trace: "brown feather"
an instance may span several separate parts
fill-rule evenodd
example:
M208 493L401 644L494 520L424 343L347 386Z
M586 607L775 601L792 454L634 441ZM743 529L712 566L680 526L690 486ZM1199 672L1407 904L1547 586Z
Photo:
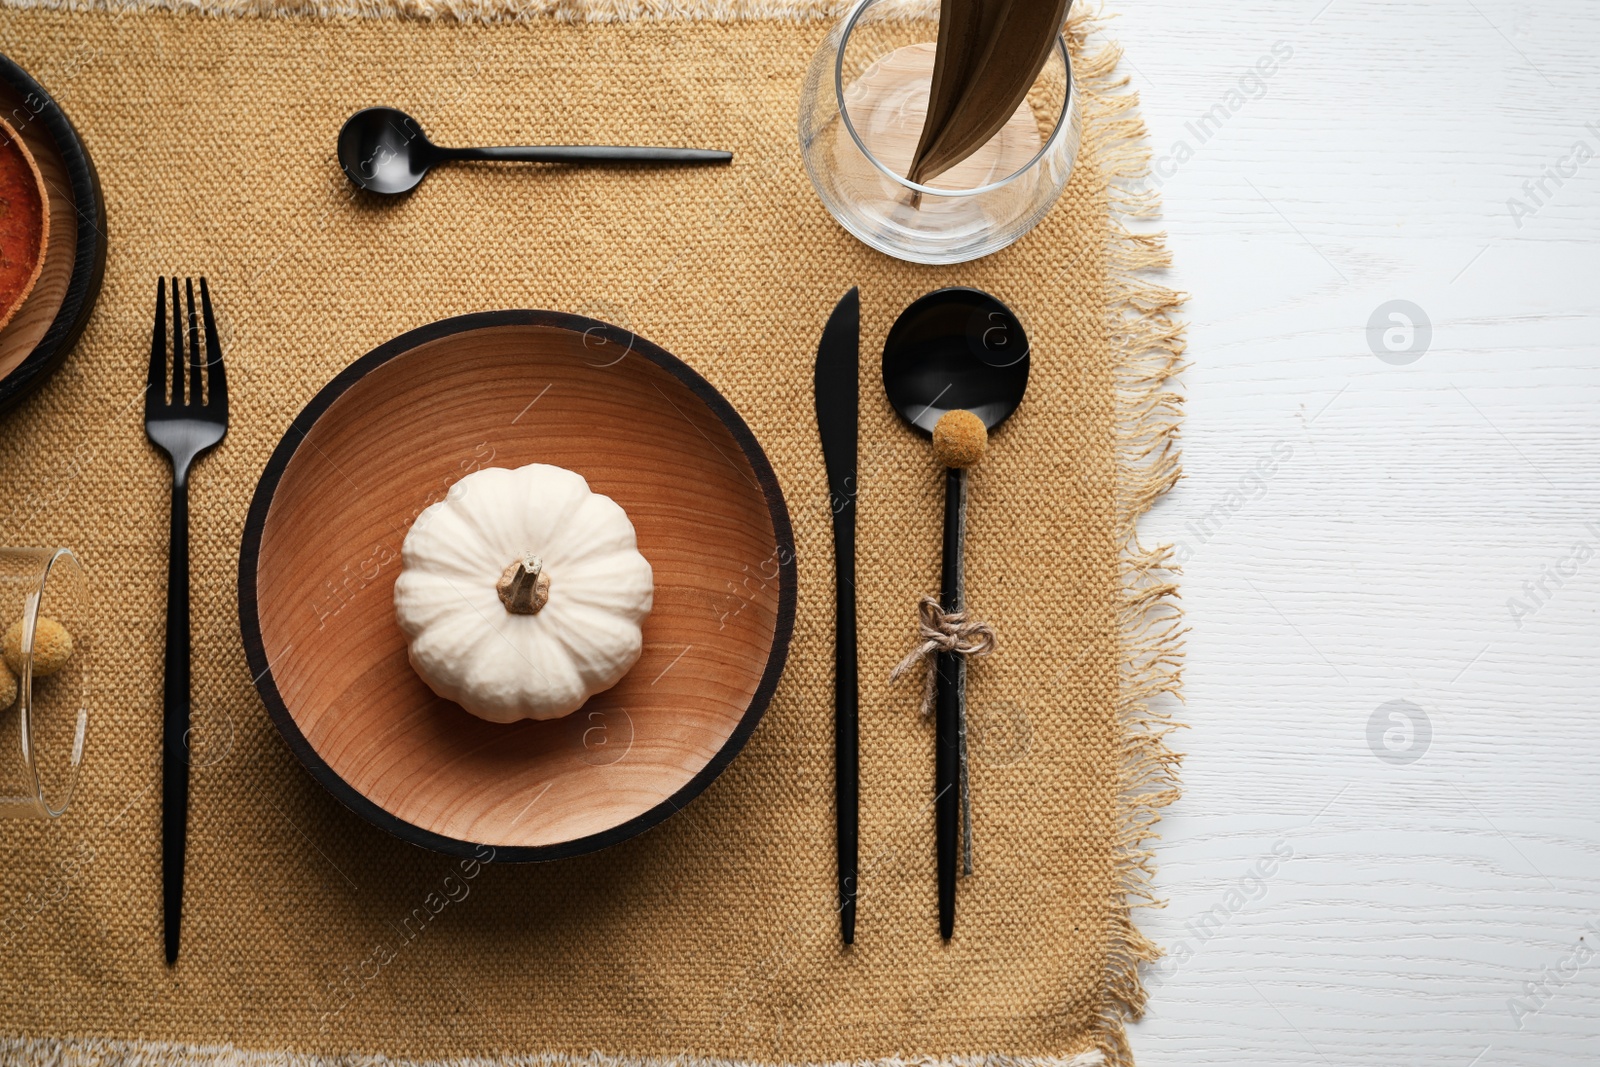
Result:
M927 122L909 173L910 179L924 184L974 154L1003 127L1025 98L1048 59L1072 1L1067 0L946 0L946 7L959 7L969 3L988 8L991 20L980 46L961 52L962 76L958 84L951 84L948 70L939 90L955 99L935 129L932 122ZM944 23L941 15L940 48L944 45ZM938 82L940 61L936 56L935 77ZM957 14L956 18L964 23L970 16ZM934 117L931 97L929 119Z

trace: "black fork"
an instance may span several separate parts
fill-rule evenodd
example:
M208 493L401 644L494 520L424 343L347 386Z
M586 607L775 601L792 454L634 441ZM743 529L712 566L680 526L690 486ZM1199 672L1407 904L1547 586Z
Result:
M169 457L173 468L164 687L163 761L163 889L165 952L169 966L177 959L181 924L189 777L190 679L188 479L192 463L224 439L228 418L227 388L221 348L205 278L199 280L204 345L197 321L193 279L184 280L188 316L180 306L178 278L171 278L171 345L168 349L167 279L158 280L157 304L147 384L145 423L148 438Z

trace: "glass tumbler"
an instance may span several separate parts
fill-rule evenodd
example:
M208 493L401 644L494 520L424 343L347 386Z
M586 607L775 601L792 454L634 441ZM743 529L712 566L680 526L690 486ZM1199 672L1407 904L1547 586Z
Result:
M1068 180L1081 140L1081 123L1067 49L1059 35L1045 65L1026 98L1003 128L972 156L922 185L905 178L920 135L930 93L938 27L937 16L919 14L903 0L860 0L826 37L811 61L800 98L799 137L805 168L825 207L844 228L870 246L898 259L931 264L948 264L976 259L1010 245L1032 229L1052 207Z
M0 548L0 651L5 662L0 681L0 817L57 818L67 809L82 760L88 718L90 665L90 619L85 574L73 552L64 548Z

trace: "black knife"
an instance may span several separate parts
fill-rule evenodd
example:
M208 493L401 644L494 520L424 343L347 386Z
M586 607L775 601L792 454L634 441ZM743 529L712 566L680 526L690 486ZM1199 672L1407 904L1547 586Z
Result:
M858 705L855 583L855 533L859 398L859 290L853 287L838 303L824 329L815 363L814 399L827 476L834 535L836 594L834 630L836 639L835 716L837 845L840 925L844 944L854 943L858 865Z

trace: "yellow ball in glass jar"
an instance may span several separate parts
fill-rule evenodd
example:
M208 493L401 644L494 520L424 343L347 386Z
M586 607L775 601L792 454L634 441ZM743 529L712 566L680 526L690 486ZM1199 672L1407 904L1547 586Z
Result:
M32 674L37 677L51 676L65 666L73 652L73 640L69 631L59 622L47 616L38 616L35 625L32 654ZM22 651L23 621L18 621L8 628L0 642L0 650L9 669L19 675L22 671L24 657Z

